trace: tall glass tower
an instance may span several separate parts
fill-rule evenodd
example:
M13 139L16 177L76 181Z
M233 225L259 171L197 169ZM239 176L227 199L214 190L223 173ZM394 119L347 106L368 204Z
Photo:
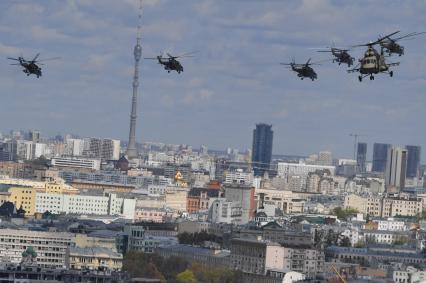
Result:
M420 165L421 147L417 146L408 145L405 147L407 151L407 169L406 176L410 178L413 178L417 177L419 166Z
M266 171L270 169L270 165L272 156L273 136L272 125L265 124L261 123L256 125L256 127L253 132L252 156L252 160L254 171L255 176L262 176Z
M365 173L366 171L366 163L367 147L367 143L358 143L357 146L357 157L356 155L357 161L357 172L360 173Z
M375 172L385 172L388 154L388 150L391 146L390 144L374 143L373 150L373 158L372 171Z

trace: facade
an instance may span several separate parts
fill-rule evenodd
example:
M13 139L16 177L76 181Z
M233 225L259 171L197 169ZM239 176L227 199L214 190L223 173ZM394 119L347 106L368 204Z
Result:
M102 270L121 271L122 267L123 255L110 249L103 247L87 247L83 248L79 247L70 247L67 252L66 263L66 267L73 270Z
M418 171L420 163L421 149L421 147L419 146L408 145L405 147L407 151L407 166L406 177L410 178L414 178L418 176Z
M356 157L358 173L365 173L366 171L366 165L367 147L367 143L358 143L357 146L357 153Z
M74 245L73 239L73 235L69 233L47 232L41 232L22 230L4 229L0 229L0 257L8 257L10 262L17 264L21 262L23 252L30 246L32 246L37 254L36 262L39 267L52 268L65 268L66 253L68 248Z
M308 164L302 163L296 163L278 162L278 176L285 179L290 184L292 180L292 177L297 176L298 184L299 190L306 186L306 181L308 174L314 172L318 170L322 171L323 170L329 170L329 175L334 176L335 174L335 166L317 165Z
M252 160L254 167L254 172L255 176L263 176L264 172L269 170L272 156L273 136L272 125L262 124L257 124L256 128L253 132L252 156Z
M102 142L101 156L102 160L118 160L120 157L120 142L119 140L109 139L103 139Z
M167 191L165 195L165 206L170 209L174 210L177 212L186 212L187 208L187 202L188 190L185 188L176 188L173 190Z
M128 219L134 219L134 216L136 201L135 199L121 198L117 197L117 195L112 193L106 193L100 196L94 195L70 195L50 193L36 193L36 206L35 208L36 212L41 213L48 211L54 214L59 214L63 213L68 214L99 215L120 215Z
M158 247L155 251L160 255L166 258L173 256L179 257L184 259L190 262L196 262L197 264L201 264L208 267L224 267L229 268L230 256L229 251L225 250L215 250L206 248L189 246L187 245L175 245Z
M66 145L65 154L69 156L81 156L83 155L84 145L84 140L80 139L71 139L71 138L66 140Z
M51 158L51 163L53 166L67 168L74 168L83 169L96 170L94 171L100 170L100 167L101 161L98 159L80 158L72 157L60 157L56 158Z
M397 147L390 147L388 150L387 161L386 165L385 178L385 183L387 191L391 191L393 188L397 191L403 190L405 186L405 182L407 166L407 150Z
M328 166L332 166L333 162L332 153L328 151L321 151L320 153L319 151L317 163L319 165Z
M34 215L36 211L36 189L31 187L11 187L8 191L10 195L9 197L9 201L13 203L14 203L15 207L19 208L22 207L25 211L25 215L30 216Z
M399 216L416 216L422 212L422 200L415 198L391 197L375 197L365 198L353 194L345 197L344 206L346 208L353 208L357 210L361 213L371 215L369 216L383 217L385 218Z
M251 172L244 172L243 169L238 169L234 171L226 171L225 174L225 179L224 183L227 184L239 184L252 185L253 183L253 173Z
M282 247L284 251L284 262L283 269L288 272L289 271L294 271L299 272L305 274L309 278L316 278L317 274L324 272L324 268L325 256L323 251L309 248L287 247Z
M228 202L233 202L238 204L241 208L241 224L247 223L254 218L255 205L254 196L254 191L255 191L254 187L245 185L225 184L225 197Z
M372 171L375 172L380 172L384 173L386 168L388 152L388 150L391 146L390 144L374 143L373 148L373 156Z
M270 242L244 239L232 239L231 244L231 256L230 265L232 269L241 271L245 273L258 274L264 275L270 269L281 269L284 264L284 251L279 244Z

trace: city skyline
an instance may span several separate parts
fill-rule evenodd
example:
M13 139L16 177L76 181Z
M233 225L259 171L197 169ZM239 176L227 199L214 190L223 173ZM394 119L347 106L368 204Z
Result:
M371 144L376 142L423 145L424 137L415 128L415 122L424 118L421 107L425 101L423 95L424 81L421 75L425 72L421 50L426 38L420 36L414 41L405 41L406 53L393 78L378 76L374 82L359 84L356 77L337 69L335 65L327 64L318 69L319 80L314 83L302 82L286 69L279 66L278 61L287 61L293 56L301 61L310 56L321 59L326 57L307 48L326 46L333 40L339 45L362 43L374 39L380 34L400 30L405 33L418 30L425 7L421 2L410 1L388 5L386 12L381 9L383 2L355 3L340 3L332 1L288 2L284 5L276 0L265 3L235 1L227 5L220 1L188 1L182 6L169 1L145 1L142 28L142 42L146 56L153 56L164 50L176 53L198 50L197 57L184 60L185 73L170 75L153 62L144 61L141 65L141 108L138 114L137 142L156 141L197 145L207 144L212 148L251 148L251 130L254 124L261 122L272 124L275 130L274 154L304 154L328 149L338 156L351 156L352 139L348 133L355 132L367 135L359 140ZM9 121L7 128L35 128L52 135L64 129L87 136L113 137L126 140L128 133L128 115L133 59L131 54L137 22L137 1L91 3L75 2L67 3L39 2L0 2L3 27L0 32L4 39L0 48L0 56L7 57L21 54L30 57L40 51L45 57L62 56L61 61L51 62L43 67L44 76L38 80L24 77L19 69L8 66L1 68L3 102L0 107L0 119ZM366 9L373 11L378 19L373 28L358 17ZM316 24L318 32L306 32L306 27ZM389 130L389 124L400 129L397 136ZM288 25L297 21L298 17L305 19L304 23ZM357 59L364 50L353 51ZM355 28L359 33L346 33ZM188 10L194 17L186 17ZM20 13L19 22L14 15Z

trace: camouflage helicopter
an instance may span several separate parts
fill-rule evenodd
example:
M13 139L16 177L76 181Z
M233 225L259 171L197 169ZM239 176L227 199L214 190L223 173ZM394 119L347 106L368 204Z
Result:
M164 55L160 55L155 57L149 58L145 58L143 59L158 60L159 64L163 65L165 70L167 70L169 74L171 71L175 71L180 74L182 71L183 73L183 67L180 62L176 59L180 58L195 57L190 55L196 52L191 52L189 53L185 53L181 55L177 56L172 56L171 54L167 53L166 53L168 57L164 57Z
M319 50L316 52L331 52L331 53L334 57L332 61L333 63L337 62L340 66L343 62L343 64L347 64L348 68L349 67L354 64L353 63L355 59L348 53L349 49L343 49L332 46L333 47L327 47L328 50Z
M370 76L370 80L374 80L374 74L383 73L388 73L392 77L394 72L389 70L389 67L393 66L397 66L401 63L397 62L393 63L386 63L384 52L384 48L382 46L380 53L373 46L380 43L383 39L392 36L398 32L394 32L373 42L368 43L354 46L355 47L366 46L367 48L364 54L364 57L360 59L358 65L354 68L346 71L349 73L358 72L361 74L358 77L360 83L364 77Z
M37 60L40 54L39 52L32 60L27 60L25 59L21 56L17 58L14 58L8 57L9 60L13 60L18 61L18 63L10 64L11 65L17 65L23 67L23 72L27 74L28 77L31 73L37 76L38 79L42 74L41 69L38 65L45 65L42 63L38 63L44 61L60 59L60 57L50 58L49 59Z
M391 38L391 35L379 38L378 42L380 45L385 51L387 53L390 55L393 53L397 54L400 56L404 54L404 47L397 43L397 41L407 39L412 39L411 37L426 33L426 32L422 32L418 33L417 32L413 32L406 35L396 38ZM393 35L394 35L400 31L398 31L392 34Z
M316 73L311 66L312 65L319 65L318 62L311 63L311 58L309 58L307 62L304 64L299 64L295 63L294 58L293 58L291 63L281 63L279 64L287 66L292 69L292 71L296 72L298 77L302 80L305 78L309 78L313 81L318 78Z

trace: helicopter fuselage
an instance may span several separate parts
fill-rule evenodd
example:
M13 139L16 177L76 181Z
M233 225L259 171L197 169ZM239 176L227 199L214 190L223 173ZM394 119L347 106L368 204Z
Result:
M353 63L354 58L350 56L350 54L346 51L338 49L331 49L332 54L337 58L332 61L334 62L338 62L339 64L343 63L348 65L349 68Z
M385 39L387 40L384 40L379 43L382 48L389 54L390 54L394 53L399 55L400 56L404 54L404 47L400 45L394 41L389 39Z
M164 69L168 71L168 72L173 71L175 71L179 73L183 72L183 67L180 63L180 62L173 58L166 58L164 59L160 57L158 57L158 62L164 66Z
M30 74L34 74L38 77L42 76L41 68L36 64L31 62L28 62L21 60L20 63L23 68L24 68L23 72L27 74L28 77Z
M302 79L306 77L311 79L312 81L316 79L317 79L317 75L315 71L309 66L307 66L305 65L300 67L292 65L292 70L298 73L297 75Z

